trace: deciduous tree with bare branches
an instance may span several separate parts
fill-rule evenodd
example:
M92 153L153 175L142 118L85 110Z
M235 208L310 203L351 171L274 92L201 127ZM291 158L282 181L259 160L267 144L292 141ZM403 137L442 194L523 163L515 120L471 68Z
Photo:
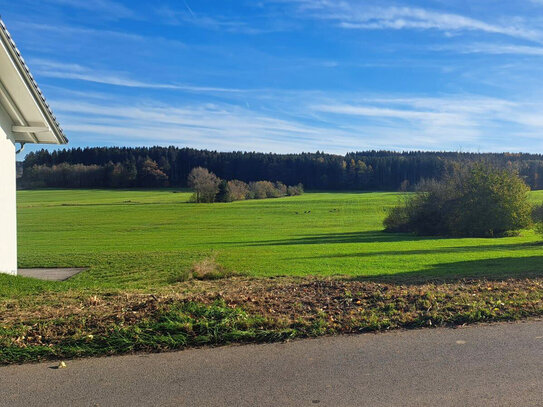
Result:
M192 169L188 177L188 184L194 191L193 200L198 203L211 203L215 201L215 198L219 190L220 179L216 175L204 168L200 167Z

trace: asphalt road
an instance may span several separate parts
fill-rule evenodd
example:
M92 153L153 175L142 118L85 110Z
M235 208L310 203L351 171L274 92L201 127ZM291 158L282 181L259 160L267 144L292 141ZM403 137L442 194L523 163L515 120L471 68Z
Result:
M478 326L456 329L431 329L302 340L288 343L197 349L173 353L140 355L68 361L66 369L53 369L54 363L1 367L0 372L0 404L11 407L22 406L425 406L543 406L543 320L519 323Z

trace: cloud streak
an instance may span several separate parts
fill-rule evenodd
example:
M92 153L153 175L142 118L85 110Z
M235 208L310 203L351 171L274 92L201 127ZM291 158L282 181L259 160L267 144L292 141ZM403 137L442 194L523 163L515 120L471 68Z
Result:
M511 55L534 56L538 57L543 55L543 47L537 46L531 46L514 44L492 43L475 43L471 44L459 44L448 46L442 46L432 47L432 49L440 51L450 51L469 54L479 54L502 55Z
M187 85L183 84L174 84L150 82L132 79L126 74L121 72L101 71L88 68L78 64L70 64L40 59L35 59L30 62L35 73L44 77L63 79L77 80L103 84L130 88L153 89L176 90L198 93L236 93L245 92L241 89Z
M63 125L66 131L78 134L91 134L106 143L130 144L149 143L151 139L153 144L171 144L203 148L230 150L249 150L291 152L304 150L309 146L328 146L336 150L346 149L349 144L347 134L339 130L327 129L284 119L232 105L194 104L177 107L154 105L142 105L122 106L118 104L105 106L95 103L70 100L57 100L52 102L56 111L63 116ZM334 141L330 145L329 136L334 136Z
M51 100L51 104L74 143L91 139L96 143L112 145L173 145L224 150L272 151L284 153L321 150L336 153L367 149L422 150L517 151L521 142L530 144L536 149L543 149L543 140L538 136L543 130L543 121L539 113L543 106L543 101L530 104L470 95L455 95L440 97L413 97L383 96L361 99L354 94L319 95L313 92L298 92L294 102L292 93L276 92L273 98L264 109L252 109L241 104L190 102L180 105L166 105L148 100L144 103L120 99L102 100L95 98L63 98ZM287 106L297 106L289 111Z
M475 31L493 34L499 34L511 37L539 42L543 41L543 32L537 29L533 29L522 25L489 23L478 19L457 14L409 6L390 6L374 5L370 2L365 2L322 0L294 0L298 5L298 11L301 16L333 21L340 27L347 29L372 30L436 30L447 32Z
M164 5L155 10L156 14L167 24L174 25L192 25L209 30L223 31L232 33L251 34L261 34L285 30L285 25L273 20L262 20L258 22L261 24L251 24L241 19L219 15L209 15L196 12L184 1L185 9L179 10Z
M97 13L104 15L111 19L130 18L136 18L136 13L131 9L118 2L110 0L94 0L90 1L86 0L45 0L46 2L55 4Z

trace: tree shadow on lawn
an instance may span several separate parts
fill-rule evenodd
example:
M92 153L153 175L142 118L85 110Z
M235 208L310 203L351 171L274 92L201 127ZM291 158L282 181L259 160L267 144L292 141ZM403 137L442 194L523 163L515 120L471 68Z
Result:
M392 233L376 230L370 231L320 234L310 235L303 235L299 237L287 239L269 240L261 240L253 242L221 242L229 244L241 244L245 246L275 246L323 244L375 243L414 242L432 240L436 241L439 240L443 241L461 239L457 237L437 236L422 236L406 233ZM464 249L471 252L470 248L477 247L483 250L495 248L496 250L507 249L513 249L539 245L542 244L537 242L527 242L518 244L516 243L511 244L474 246L459 246L455 248L449 248L453 251ZM435 250L422 250L420 251L407 251L398 253L413 254L425 254L435 252ZM502 238L477 238L491 241ZM387 254L390 252L381 252L367 255ZM337 257L347 257L352 255L340 255ZM359 253L363 257L367 253Z
M460 280L485 280L500 281L510 279L543 278L543 255L541 256L517 257L507 257L435 264L425 270L393 274L384 274L376 276L359 276L351 278L352 280L403 284L416 284L434 282L442 283L449 282L454 282Z
M400 233L389 233L382 231L377 231L373 231L338 233L307 235L297 238L277 240L261 240L253 243L245 244L248 246L271 246L294 245L319 244L335 244L358 243L391 242L416 241L442 239L447 239L446 237L424 236L418 236L410 234Z
M456 253L460 254L465 253L488 252L507 250L507 251L524 250L530 248L534 248L543 247L541 242L526 242L522 243L517 243L493 245L486 245L478 246L474 245L470 246L440 247L436 247L431 249L411 250L378 251L368 252L346 253L339 253L314 256L298 257L290 258L287 260L318 259L349 258L383 256L405 256L420 255L435 254Z
M232 241L206 242L209 244L216 244L249 247L276 246L307 245L348 244L359 243L388 243L411 242L421 242L430 240L437 241L457 240L457 237L435 236L418 236L413 234L401 233L390 233L382 231L375 230L371 231L336 233L308 235L286 239L260 240L251 242L243 241ZM422 255L426 254L474 252L485 251L514 250L526 249L532 247L543 246L543 242L525 242L521 243L477 245L450 247L436 247L432 249L398 251L363 252L355 253L342 253L326 255L301 257L291 258L287 260L298 260L302 259L364 257L387 255ZM491 242L502 238L478 238Z

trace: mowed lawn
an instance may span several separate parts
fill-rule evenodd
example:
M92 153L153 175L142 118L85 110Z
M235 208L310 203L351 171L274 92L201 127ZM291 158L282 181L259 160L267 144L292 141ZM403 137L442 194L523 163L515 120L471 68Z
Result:
M382 221L388 208L394 205L402 196L397 193L307 193L303 196L229 203L203 204L188 203L189 193L170 190L147 191L135 190L42 190L18 192L19 267L83 266L90 269L65 283L51 283L25 282L26 288L38 283L53 288L71 288L146 289L170 284L183 279L194 262L210 256L229 270L252 276L307 275L342 275L354 277L413 279L424 277L491 277L541 275L543 264L543 246L539 245L540 238L531 230L522 231L521 236L496 239L464 239L428 238L382 232ZM543 201L543 192L532 192L530 197L534 202ZM2 277L12 289L18 290L14 277Z

